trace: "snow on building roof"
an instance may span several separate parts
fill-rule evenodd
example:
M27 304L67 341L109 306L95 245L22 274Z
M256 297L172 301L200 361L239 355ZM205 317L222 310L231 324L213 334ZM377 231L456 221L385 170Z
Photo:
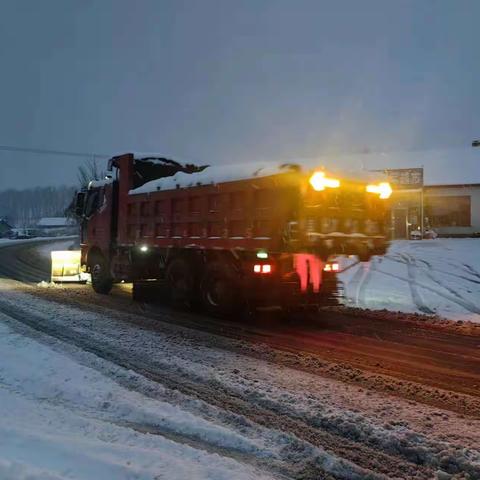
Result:
M74 222L70 219L65 217L43 217L37 222L37 226L40 227L63 227L72 226Z
M0 225L6 226L10 228L12 228L10 224L8 223L6 219L0 218Z

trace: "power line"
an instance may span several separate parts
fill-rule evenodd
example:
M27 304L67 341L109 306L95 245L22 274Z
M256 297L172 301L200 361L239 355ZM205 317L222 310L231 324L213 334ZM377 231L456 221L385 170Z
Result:
M87 158L109 158L113 155L100 154L91 152L91 153L72 152L56 150L33 148L3 145L0 145L0 151L22 152L29 153L40 154L57 155L78 157Z

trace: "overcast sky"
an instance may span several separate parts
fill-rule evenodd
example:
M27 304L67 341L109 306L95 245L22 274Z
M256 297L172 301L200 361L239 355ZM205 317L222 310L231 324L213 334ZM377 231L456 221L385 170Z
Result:
M437 1L417 0L342 1L262 0L243 1L79 0L0 0L0 145L110 154L133 150L160 152L169 157L215 163L281 158L312 157L325 153L414 149L464 146L480 135L480 2L476 0ZM75 182L77 158L0 152L0 189Z

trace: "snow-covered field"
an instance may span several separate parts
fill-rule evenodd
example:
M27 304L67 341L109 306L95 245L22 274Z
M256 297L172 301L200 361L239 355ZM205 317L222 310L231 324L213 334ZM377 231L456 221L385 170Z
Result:
M376 257L369 263L357 264L343 272L340 277L344 285L346 305L363 308L431 314L454 320L466 320L480 323L480 239L436 239L420 241L394 241L385 257Z

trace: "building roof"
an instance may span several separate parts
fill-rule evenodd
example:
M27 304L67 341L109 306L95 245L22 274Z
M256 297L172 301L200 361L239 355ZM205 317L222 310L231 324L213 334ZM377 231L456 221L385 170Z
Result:
M37 226L40 227L65 227L72 226L74 222L70 219L65 217L43 217L37 222Z
M7 222L8 221L2 218L0 218L0 224L5 225L11 228L12 228L10 224Z

